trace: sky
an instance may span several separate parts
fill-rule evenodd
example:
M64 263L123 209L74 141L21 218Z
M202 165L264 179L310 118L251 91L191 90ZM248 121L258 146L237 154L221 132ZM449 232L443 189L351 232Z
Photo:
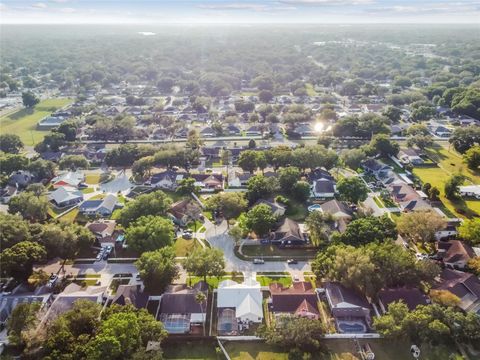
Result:
M103 0L99 1L87 0L43 0L39 1L23 0L0 0L0 24L170 24L174 23L191 24L280 23L313 23L317 24L344 23L455 23L465 24L470 23L480 24L480 0L348 0L129 0Z

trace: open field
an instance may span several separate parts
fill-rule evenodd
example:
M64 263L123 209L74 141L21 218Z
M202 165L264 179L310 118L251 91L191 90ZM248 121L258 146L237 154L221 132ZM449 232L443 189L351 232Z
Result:
M74 100L67 98L59 98L55 99L51 99L43 100L32 109L22 109L9 114L0 118L0 129L1 133L11 133L18 134L25 145L32 146L43 140L44 136L50 131L43 131L37 130L37 125L38 121L59 109L71 103Z
M178 238L177 238L174 244L175 254L178 257L183 257L187 256L192 253L195 249L200 249L201 245L199 244L198 240L194 239L190 239L188 240L181 237L180 237Z
M437 162L438 167L417 167L413 169L413 173L422 180L422 184L427 182L436 187L440 190L440 199L444 205L447 211L447 215L452 215L458 217L471 217L476 215L480 215L480 201L474 200L465 200L453 201L446 199L444 192L444 185L448 178L453 174L462 174L467 178L466 183L480 184L480 173L471 170L464 164L460 155L452 149L450 149L437 145L435 147L427 149L426 152L433 160Z

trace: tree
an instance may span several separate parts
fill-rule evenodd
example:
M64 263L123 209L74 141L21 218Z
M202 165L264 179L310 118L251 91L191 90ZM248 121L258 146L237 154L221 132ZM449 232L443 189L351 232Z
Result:
M85 156L81 155L66 155L60 159L59 164L60 169L64 170L65 169L73 170L80 169L88 169L89 165L89 163Z
M195 302L200 305L202 314L205 313L207 312L203 309L206 304L207 298L204 292L198 291L197 292L195 295ZM205 336L205 327L206 319L203 319L202 323L203 327L203 336Z
M381 217L376 217L370 216L362 218L356 219L349 223L344 233L338 235L338 238L341 242L355 246L367 244L371 242L380 242L387 241L387 239L397 239L397 232L395 223L385 215Z
M249 230L254 232L258 237L262 237L266 235L271 229L277 219L273 214L271 209L268 205L264 204L259 204L250 209L246 214L246 225Z
M235 245L239 245L240 241L244 238L244 232L242 228L240 226L236 225L231 228L228 233L232 238L234 241Z
M74 259L81 249L86 249L93 245L95 241L95 237L91 231L84 227L77 224L72 224L64 222L57 223L49 223L42 226L40 233L36 236L45 247L49 258L59 257L63 259Z
M346 166L353 170L357 170L360 166L362 162L366 159L366 155L364 150L362 149L351 149L347 150L343 150L340 157Z
M33 264L40 261L44 260L46 256L46 252L44 247L38 243L27 241L22 241L6 249L0 254L0 258L2 265L2 271L8 275L13 277L18 280L25 281L32 274Z
M279 187L277 179L273 177L267 178L262 175L257 175L251 177L247 182L247 198L251 204L255 203L259 199L266 198L273 194Z
M447 290L430 290L429 296L431 299L433 303L439 304L445 306L455 307L455 306L459 305L460 301L461 301L459 297Z
M69 142L71 142L75 141L78 127L78 123L74 122L76 121L66 121L60 124L56 131L65 135L65 140Z
M0 213L0 246L2 250L10 247L22 241L30 239L30 231L28 223L24 220L18 215L11 214L5 213Z
M22 99L23 105L27 108L31 108L33 107L40 102L39 98L34 94L32 92L28 91L29 92L23 92L22 95Z
M263 90L259 92L258 96L260 101L264 103L268 103L273 100L273 96L274 97L271 91L265 90Z
M356 204L364 201L367 199L369 190L362 179L356 176L354 177L349 177L343 178L338 181L336 189L339 194L341 199Z
M28 331L32 329L37 325L38 321L37 314L40 308L40 302L33 302L29 303L27 302L25 303L19 303L13 310L7 322L8 340L11 345L20 347L25 345Z
M480 244L480 218L474 218L472 219L465 219L460 225L457 230L458 232L458 236L462 239L473 245L477 245Z
M162 292L171 283L178 278L179 272L178 266L176 265L175 258L175 250L171 247L164 247L164 248L153 251L143 253L135 263L135 264L139 271L142 280L147 290L152 291L158 291Z
M154 214L159 216L166 215L166 211L170 208L172 201L163 191L159 190L151 193L140 195L133 201L128 202L118 215L118 221L122 226L127 227L130 223L143 216Z
M281 169L279 173L279 177L278 177L280 188L284 193L289 194L293 192L294 185L295 185L300 178L301 175L299 169L295 167L291 166L292 167L286 167Z
M385 107L382 112L382 115L386 117L393 123L397 123L400 121L402 113L401 109L397 107L390 105L389 105Z
M385 134L378 134L374 135L369 145L373 152L382 156L386 156L390 155L395 156L399 153L399 144L395 142L391 141L389 136Z
M171 220L157 216L150 215L146 216L142 216L138 218L134 222L129 225L125 232L125 238L126 242L131 248L139 253L147 251L153 251L166 246L172 245L175 236L173 224Z
M14 197L10 199L8 211L12 214L16 214L19 213L25 219L29 220L33 222L43 221L47 219L48 214L49 204L48 200L42 196L36 196L34 193L25 191Z
M24 147L24 145L19 136L15 134L1 134L0 137L0 151L2 151L6 153L17 154L18 154L20 150Z
M290 316L282 316L277 321L277 326L269 326L264 324L260 326L257 331L257 335L265 340L268 345L280 346L289 349L296 348L301 350L310 352L317 351L321 348L322 344L323 336L325 332L322 322L315 320L302 317Z
M400 234L413 242L434 242L436 239L435 235L437 231L439 231L445 228L447 224L444 218L443 218L433 210L427 210L425 211L418 211L405 213L397 220L397 227Z
M414 124L410 126L409 126L407 130L407 134L410 136L425 135L423 136L431 134L430 133L426 125L422 124Z
M223 275L225 266L225 261L223 253L220 249L216 248L203 248L201 249L195 249L183 262L183 266L186 271L191 274L196 276L203 277L205 283L207 276L212 276L219 277Z
M297 181L293 187L292 190L292 194L294 198L300 202L304 202L309 199L309 198L311 194L310 184L308 182L304 181Z
M416 135L409 137L407 140L407 145L408 147L412 147L416 146L420 149L425 149L425 148L433 146L434 143L433 138L431 135Z
M194 178L185 178L180 181L177 188L176 187L176 192L182 195L189 195L193 193L197 195L200 190L201 189L199 187L195 185L196 182Z
M454 174L445 182L444 189L445 195L447 199L454 200L459 198L460 197L459 190L459 186L463 184L465 177L462 175L458 174Z
M9 175L13 172L26 169L28 165L28 160L25 156L18 154L10 154L0 153L0 172L5 175Z
M465 154L464 155L464 159L470 169L475 170L480 166L480 146L478 145L474 146L467 150Z
M388 313L380 317L375 318L373 325L376 330L385 337L393 339L396 338L401 338L406 336L407 330L402 326L402 322L407 316L409 312L407 305L403 302L394 302L388 305Z
M467 268L477 276L480 276L480 257L476 257L471 259L470 259L467 264Z
M308 216L305 221L313 244L317 245L324 244L328 242L331 232L331 225L334 221L330 214L317 211L312 211Z
M253 150L246 150L241 152L239 158L237 162L238 166L242 168L245 171L247 171L251 173L258 168L258 155L257 151Z
M238 217L243 212L247 209L248 204L244 194L239 192L233 192L229 193L223 192L213 195L207 199L205 204L207 208L212 211L216 210L220 211L227 220L233 219Z
M44 139L34 147L35 151L39 152L40 153L50 151L54 152L58 152L62 146L66 144L65 137L64 133L52 132L46 135L45 135Z
M466 127L457 127L453 132L448 141L454 146L455 150L463 154L469 149L475 145L480 145L480 131L479 127L475 125L473 125Z
M36 179L40 179L41 180L46 179L50 179L54 176L56 167L55 163L51 161L40 159L38 159L33 161L28 164L27 169L29 171L34 175Z

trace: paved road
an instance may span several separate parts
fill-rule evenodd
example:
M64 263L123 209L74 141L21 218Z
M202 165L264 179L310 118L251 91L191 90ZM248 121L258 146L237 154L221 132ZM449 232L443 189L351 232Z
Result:
M229 271L256 272L277 272L288 271L294 275L299 277L303 277L303 272L307 271L311 271L311 265L307 262L300 262L297 264L289 265L284 261L267 261L263 264L253 264L252 262L242 260L236 257L234 253L234 241L228 234L227 224L225 220L218 226L213 224L207 220L205 224L206 229L205 236L211 245L222 250L224 254L226 262L226 270Z

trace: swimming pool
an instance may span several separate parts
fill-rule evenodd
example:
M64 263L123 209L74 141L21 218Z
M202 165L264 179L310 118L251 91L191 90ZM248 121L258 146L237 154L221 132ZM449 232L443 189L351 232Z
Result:
M318 211L322 211L321 205L317 204L316 204L309 206L308 209L309 212Z

